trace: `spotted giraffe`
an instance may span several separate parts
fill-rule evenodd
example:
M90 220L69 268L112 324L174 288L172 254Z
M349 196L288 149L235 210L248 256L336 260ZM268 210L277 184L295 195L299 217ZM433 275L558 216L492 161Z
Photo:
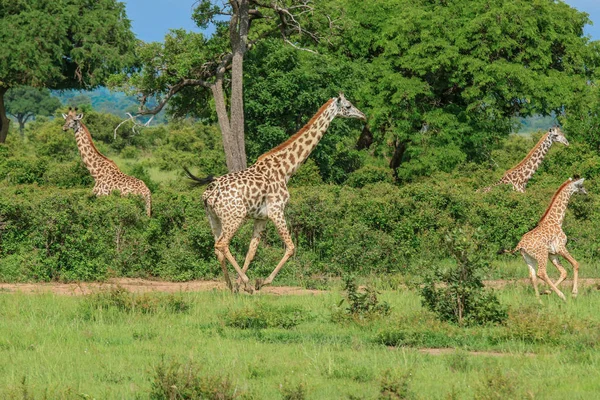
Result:
M69 108L68 114L62 114L65 121L63 128L63 132L73 128L75 134L76 142L83 161L95 181L93 192L96 196L108 195L114 190L120 191L121 195L136 194L140 195L145 199L146 212L149 217L151 216L151 193L143 181L122 173L114 162L103 155L97 150L93 142L89 131L82 121L83 114L77 114L77 108L73 109Z
M295 248L286 225L284 209L290 197L287 187L287 182L314 149L335 117L366 119L365 115L351 104L341 93L338 98L333 98L325 103L305 126L283 143L260 156L255 164L242 171L230 173L221 177L200 179L194 176L186 169L188 176L199 184L209 184L202 197L210 224L215 238L215 251L229 288L235 290L243 283L245 291L253 292L246 274L250 263L254 257L263 231L269 219L274 223L286 247L284 255L273 271L264 281L257 279L255 286L256 290L271 283L287 260L293 253ZM230 240L247 218L254 219L253 234L243 267L241 269L229 250ZM238 275L235 289L229 278L226 260L232 264Z
M561 185L554 195L549 205L537 226L524 235L513 252L520 251L529 268L530 276L536 295L539 301L539 293L537 285L536 272L537 266L537 276L547 283L550 287L561 299L566 300L564 294L558 289L558 285L566 278L567 274L560 262L558 256L565 258L573 267L574 273L572 295L576 296L578 292L578 274L579 264L569 253L566 248L567 238L562 229L562 224L570 197L575 193L588 194L583 186L584 179L574 180L570 178ZM554 283L549 279L546 269L548 257L560 273L559 279Z
M523 193L527 184L538 168L554 142L558 142L568 146L568 141L559 127L552 127L538 142L521 162L514 167L508 170L498 182L488 187L478 190L484 193L488 192L494 187L503 184L512 184L515 191Z

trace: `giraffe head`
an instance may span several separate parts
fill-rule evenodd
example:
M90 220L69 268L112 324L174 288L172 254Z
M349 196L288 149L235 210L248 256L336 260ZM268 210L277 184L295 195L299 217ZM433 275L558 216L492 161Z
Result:
M336 116L347 118L357 118L366 121L366 116L359 110L354 106L344 97L343 93L340 93L338 97L334 100L337 106L337 111Z
M70 106L67 114L62 114L63 118L65 119L65 123L63 126L63 131L67 131L68 129L72 129L75 131L77 131L80 125L80 121L83 117L83 113L77 114L77 108L72 109Z
M553 142L558 142L563 144L569 147L569 143L561 129L557 126L555 126L549 129L549 136Z
M572 194L573 193L579 193L585 195L587 195L588 194L583 185L584 178L580 178L582 179L578 179L572 182L571 187Z

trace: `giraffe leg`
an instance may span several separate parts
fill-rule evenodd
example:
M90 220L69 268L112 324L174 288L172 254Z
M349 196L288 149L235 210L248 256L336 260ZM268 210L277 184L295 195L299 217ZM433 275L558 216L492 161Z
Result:
M538 264L538 268L537 275L550 286L550 287L562 300L566 301L564 294L560 291L548 277L546 268L548 259L548 254L538 254L536 258Z
M522 250L521 252L524 259L529 268L530 276L537 300L542 304L540 297L540 293L539 293L537 281L536 272L537 261L533 257L529 256L526 252Z
M242 270L242 272L246 273L254 257L261 238L261 235L265 228L267 221L265 220L255 220L253 233L249 248ZM241 284L241 276L238 276L237 281L238 285Z
M272 220L276 227L280 236L284 242L286 247L286 250L284 255L272 273L264 281L256 280L256 286L257 291L263 286L271 284L274 279L282 267L294 252L295 247L291 239L291 237L287 228L283 210L277 209L269 213L269 218Z
M559 279L554 283L556 287L560 287L558 286L563 282L567 275L567 273L565 269L560 262L558 255L554 254L550 254L552 255L549 255L551 261L559 271L560 275Z
M579 264L570 254L566 249L563 249L560 253L561 257L562 256L572 265L574 274L573 281L572 297L576 297L578 293L578 276Z
M215 247L216 251L222 252L227 260L232 264L238 274L241 278L244 288L247 292L252 293L253 291L252 287L248 284L249 280L245 273L241 269L229 249L229 244L232 237L242 224L245 218L234 218L226 224L222 224L222 234L216 242Z
M211 229L215 238L215 245L222 233L222 227L221 222L217 215L214 212L214 211L207 206L206 213L210 223ZM221 266L224 277L228 288L233 291L233 286L230 279L225 259L225 255L220 251L215 248L215 252L218 260Z

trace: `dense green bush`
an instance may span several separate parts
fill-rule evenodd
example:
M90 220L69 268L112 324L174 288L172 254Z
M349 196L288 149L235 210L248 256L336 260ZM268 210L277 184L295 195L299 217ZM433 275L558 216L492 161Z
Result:
M82 163L72 134L60 129L62 117L53 120L41 119L30 125L24 140L18 135L11 135L7 144L0 145L0 280L63 280L100 279L114 275L158 277L177 280L219 277L221 273L214 254L214 240L200 199L204 188L191 189L179 175L182 165L189 165L200 175L225 173L220 135L215 127L187 121L176 121L169 125L141 129L138 135L128 135L120 153L112 144L112 128L99 128L98 147L122 164L122 171L144 180L153 193L153 217L144 217L142 200L137 197L121 198L117 195L96 199L91 192L93 181ZM535 226L556 189L568 177L580 171L585 178L590 196L576 196L571 201L564 224L570 250L578 260L593 259L600 255L596 228L600 223L596 180L600 158L588 145L573 142L570 147L554 146L529 184L527 194L514 193L509 186L498 186L488 193L475 193L476 189L490 184L519 159L537 139L514 136L492 155L497 164L492 170L472 163L463 164L451 173L441 173L401 186L393 183L390 172L371 156L340 148L336 153L340 160L321 163L309 159L290 182L290 201L286 209L289 228L297 250L278 276L279 282L313 282L315 278L348 274L413 273L449 257L444 248L445 233L457 227L477 226L488 253L494 255L497 250L514 248L523 234ZM283 243L270 222L248 274L253 278L264 277L271 272L284 253ZM248 222L234 237L230 247L240 263L247 252L253 225ZM321 176L323 165L338 166L341 176L347 177L345 185L323 184L334 176L333 169ZM125 159L134 150L144 155L144 159ZM90 126L99 125L103 117L90 117Z

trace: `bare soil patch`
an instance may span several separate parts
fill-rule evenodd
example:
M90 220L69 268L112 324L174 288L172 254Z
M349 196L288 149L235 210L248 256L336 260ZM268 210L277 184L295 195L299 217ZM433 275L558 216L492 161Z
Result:
M85 295L100 290L120 286L134 293L155 292L164 292L168 293L179 292L192 292L218 290L228 290L223 281L211 281L201 280L182 282L174 282L135 278L114 278L104 282L93 282L59 283L55 282L43 283L0 283L0 292L45 293L52 293L62 295ZM293 286L268 286L261 289L258 293L274 295L314 295L326 292L321 290L306 289ZM500 289L510 285L531 285L530 279L511 279L507 280L488 280L484 281L485 286ZM600 291L600 278L585 278L579 280L579 287L596 286ZM560 287L567 288L572 287L572 280L565 280ZM540 286L544 285L543 281L539 282Z
M158 292L174 293L175 292L192 292L218 290L228 290L224 282L218 281L195 281L179 282L159 281L136 278L117 278L102 282L93 282L59 283L55 282L45 283L0 283L0 291L9 292L36 293L52 293L62 295L70 295L75 296L89 294L104 289L109 289L115 287L122 287L133 293ZM261 289L259 293L275 295L305 295L309 294L313 295L321 293L324 291L304 289L300 287L282 286L268 286Z

